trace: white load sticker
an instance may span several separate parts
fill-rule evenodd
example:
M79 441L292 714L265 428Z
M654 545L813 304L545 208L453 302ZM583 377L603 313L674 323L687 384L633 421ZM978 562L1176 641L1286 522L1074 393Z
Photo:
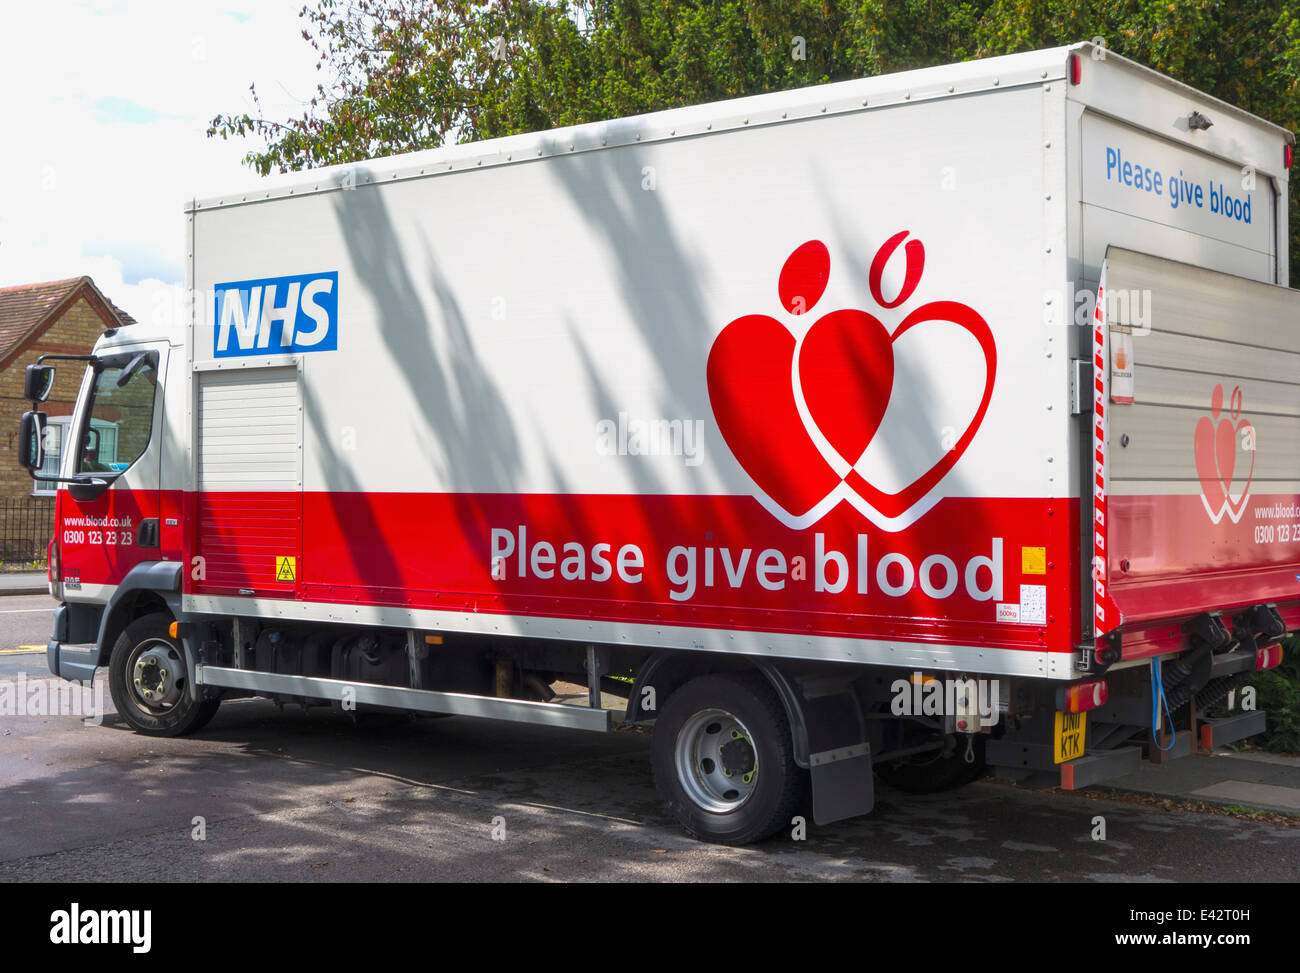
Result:
M1020 585L1020 622L1028 624L1047 624L1046 599L1046 585Z

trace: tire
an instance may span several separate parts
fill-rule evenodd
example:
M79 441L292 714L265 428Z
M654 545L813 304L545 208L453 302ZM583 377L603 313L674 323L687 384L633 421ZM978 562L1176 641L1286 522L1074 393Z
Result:
M119 637L110 655L109 670L110 695L118 712L136 732L154 736L178 736L193 732L207 724L216 713L221 700L196 701L188 680L182 647L168 632L172 617L166 613L155 613L132 621ZM137 674L142 681L138 688L136 684Z
M877 775L887 784L910 794L933 794L955 789L973 782L981 776L985 769L985 737L979 734L974 741L974 763L965 762L965 742L959 738L955 752L946 757L928 759L924 756L917 758L917 762L901 761L877 765L875 769Z
M808 790L808 773L795 764L789 723L781 703L765 679L754 672L697 677L672 693L656 720L652 740L652 763L656 785L667 809L685 831L694 838L719 844L740 845L762 840L789 826Z

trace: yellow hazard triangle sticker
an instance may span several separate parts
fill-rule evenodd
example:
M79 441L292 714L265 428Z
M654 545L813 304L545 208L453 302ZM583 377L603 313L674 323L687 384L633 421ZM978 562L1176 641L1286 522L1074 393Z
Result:
M276 581L281 582L292 582L296 580L296 558L289 556L278 556L275 558L276 568Z

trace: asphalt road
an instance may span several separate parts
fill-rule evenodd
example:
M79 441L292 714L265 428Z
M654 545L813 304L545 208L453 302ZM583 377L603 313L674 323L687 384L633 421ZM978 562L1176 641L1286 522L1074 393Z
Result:
M99 726L84 726L77 717L2 716L0 725L0 881L203 880L314 881L540 880L955 881L1293 881L1300 876L1300 829L981 783L947 795L919 798L881 789L876 811L869 817L810 830L806 841L779 838L760 846L734 850L697 843L683 836L662 811L649 774L647 737L626 731L603 736L458 718L412 721L390 717L357 727L344 713L285 709L259 699L228 702L202 734L186 739L153 739L134 734L113 714ZM1106 841L1091 839L1097 814L1106 817Z
M20 672L43 677L49 674L44 650L52 631L52 614L58 602L46 595L0 597L0 680L12 679Z

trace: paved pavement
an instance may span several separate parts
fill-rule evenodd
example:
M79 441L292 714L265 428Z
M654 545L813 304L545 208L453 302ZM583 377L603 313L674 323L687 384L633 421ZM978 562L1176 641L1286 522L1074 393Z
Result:
M1249 751L1243 752L1216 751L1209 754L1192 756L1161 766L1146 763L1138 772L1110 782L1102 789L1145 794L1300 815L1300 756L1296 756Z
M48 580L46 572L24 572L20 573L0 572L0 596L7 595L21 595L48 594Z

